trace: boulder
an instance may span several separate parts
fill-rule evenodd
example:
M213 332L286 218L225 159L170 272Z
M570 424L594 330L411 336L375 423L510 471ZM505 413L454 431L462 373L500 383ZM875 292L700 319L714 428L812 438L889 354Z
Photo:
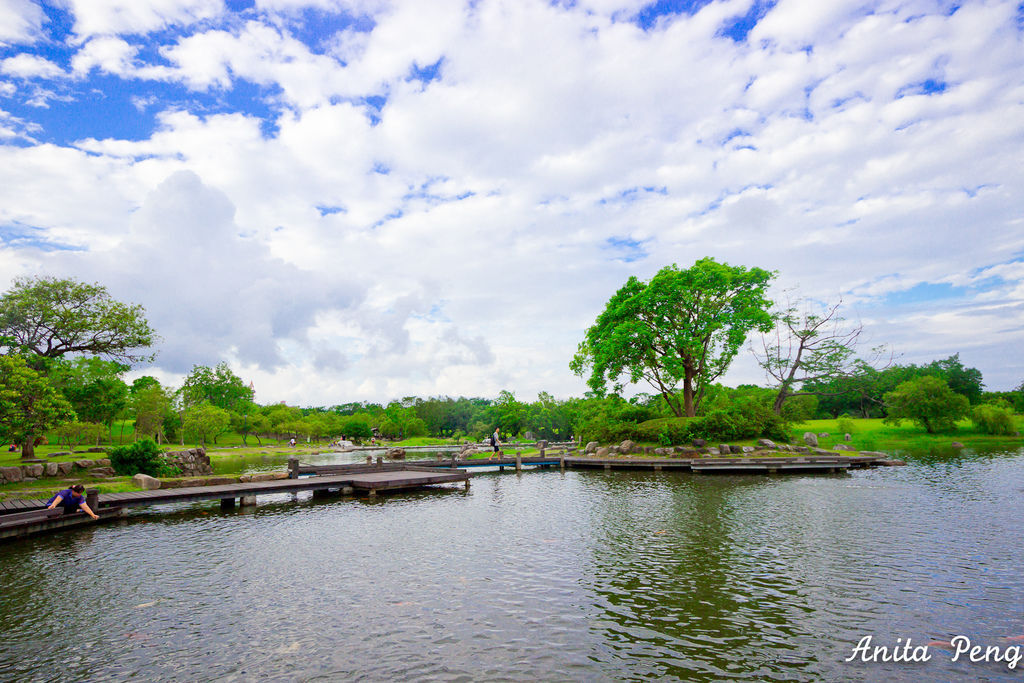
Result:
M708 447L705 452L709 455L716 456L721 454L718 448Z
M52 477L57 476L59 472L58 463L46 463L45 468L45 476Z
M75 466L81 469L88 469L95 466L95 460L81 459L73 462L74 466Z
M536 447L539 449L546 449L548 445L548 440L538 440L536 443Z
M595 453L597 457L607 457L611 454L609 448L605 447L598 447Z
M161 488L161 484L160 480L148 475L142 473L138 473L132 477L133 484L143 490L155 490Z
M108 458L101 458L95 460L96 466L103 467L111 467L111 460Z
M56 463L58 470L59 476L66 476L70 475L73 469L74 463L70 462L62 462L60 463Z
M47 455L48 458L54 458L69 455L72 453L69 451L59 451L57 452L53 452Z
M595 453L598 449L598 442L592 441L587 443L583 451L588 454Z
M773 449L777 448L776 444L771 440L766 438L761 438L757 442L758 447L765 449Z
M661 456L667 456L672 452L668 449L664 448L654 448L654 454Z
M15 466L11 466L9 467L0 467L0 480L7 482L21 482L25 478L21 467Z
M951 443L951 447L956 448L964 448L964 444L955 441Z
M45 470L43 464L22 465L24 477L38 478L43 476Z
M794 449L795 452L806 453L810 452L810 448L807 446L795 446Z
M89 475L93 477L100 478L107 478L115 476L115 472L113 468L107 467L94 467L89 470Z
M749 446L746 446L742 447L742 453L750 453L755 451L756 449L753 447Z
M719 444L717 448L720 454L728 454L732 453L730 445L726 444Z
M818 437L814 433L810 432L806 432L803 436L804 441L808 446L813 447L818 447Z
M95 446L87 449L86 448L86 452L91 453L105 453L109 450L105 447L101 446Z
M852 446L845 444L840 443L833 446L833 450L840 451L853 451L855 450Z
M707 441L703 439L699 438L694 438L691 443L694 447L701 448L707 446Z
M816 435L820 438L827 438L831 435L827 432L823 432Z
M387 458L392 459L405 459L406 455L406 452L404 448L393 448L388 450L385 454Z
M633 441L627 439L627 440L622 441L619 447L619 452L623 454L628 454L632 452L636 445Z

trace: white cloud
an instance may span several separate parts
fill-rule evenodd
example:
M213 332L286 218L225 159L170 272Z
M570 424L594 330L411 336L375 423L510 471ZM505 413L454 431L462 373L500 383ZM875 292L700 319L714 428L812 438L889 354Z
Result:
M0 46L6 43L21 44L28 44L35 43L41 36L43 26L46 21L45 15L41 7L30 0L0 0Z
M1023 72L1013 2L976 3L949 15L924 2L874 4L870 15L849 4L779 2L744 44L716 35L724 19L744 13L749 2L712 3L693 16L670 17L648 32L627 21L641 3L591 2L374 3L365 4L264 0L242 25L205 23L162 46L108 36L87 41L72 63L85 84L96 70L132 81L135 106L159 113L157 129L143 139L86 139L70 150L52 145L0 148L0 222L36 227L45 240L88 251L60 256L70 272L88 273L147 305L166 341L160 362L167 373L225 357L255 380L260 400L324 403L439 393L492 396L505 387L527 398L544 389L563 395L584 390L567 365L585 329L629 274L647 278L668 262L686 266L702 256L780 271L779 287L796 284L813 296L847 293L850 306L875 323L874 339L942 358L963 348L964 363L982 368L991 387L1015 383L1007 350L1021 339L997 323L1024 303L1024 275L1007 258L1024 253L1020 213ZM342 31L323 55L292 33L303 7L373 16L373 31ZM921 284L951 283L969 293L940 307L891 305L892 296ZM241 79L264 86L273 115L231 109ZM165 102L146 79L177 82L220 103ZM0 259L31 270L32 251L8 245ZM441 60L437 79L425 84L409 74ZM360 101L374 95L387 97L379 112ZM761 380L738 366L734 381Z
M189 25L202 20L214 18L225 11L223 0L67 0L75 19L74 31L82 40L95 35L143 34L178 25Z
M24 79L39 78L49 79L62 77L66 74L59 66L44 58L26 54L20 54L0 61L0 73Z

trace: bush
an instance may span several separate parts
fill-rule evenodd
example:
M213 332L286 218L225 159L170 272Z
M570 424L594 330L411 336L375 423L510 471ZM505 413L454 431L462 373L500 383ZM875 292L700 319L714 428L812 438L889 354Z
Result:
M848 416L845 415L837 419L837 432L844 434L853 434L856 430L856 426L854 420Z
M955 430L957 420L967 416L970 408L969 401L965 396L955 393L943 379L931 376L923 376L899 384L896 389L883 395L888 414L883 422L899 424L902 419L909 419L925 428L926 432L931 433Z
M769 406L753 397L738 397L726 404L718 404L704 416L691 421L687 426L686 440L698 437L708 440L717 440L726 441L764 437L781 441L787 440L786 423L784 418L775 414Z
M128 445L115 448L110 451L111 466L119 475L128 476L140 473L155 477L166 476L174 476L180 473L176 468L169 466L161 456L161 451L158 445L150 439L144 439Z
M971 415L972 421L978 429L988 434L997 435L1009 435L1015 432L1012 412L1008 405L994 404L982 404L973 408Z

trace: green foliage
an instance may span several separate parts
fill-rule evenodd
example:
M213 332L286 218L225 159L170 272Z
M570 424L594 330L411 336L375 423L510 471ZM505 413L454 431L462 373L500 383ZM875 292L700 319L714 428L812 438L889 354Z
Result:
M172 401L170 394L154 379L154 383L148 382L141 384L133 384L132 391L129 401L129 413L134 416L134 425L136 434L153 435L157 440L168 437L168 418L175 417L171 409Z
M149 439L144 439L130 444L112 449L109 454L111 465L118 474L124 476L131 476L140 473L155 477L162 477L175 476L181 472L177 469L168 465L161 455L161 449L155 442Z
M839 433L846 434L854 434L856 430L856 425L854 420L848 416L844 416L837 419L837 429Z
M228 429L230 422L230 414L226 410L208 403L201 403L185 410L182 421L186 434L196 438L201 445L205 445L208 438L215 442L217 436Z
M87 443L97 443L107 428L103 425L89 422L71 421L60 425L54 432L58 439L59 443L65 444L69 450L73 450L80 445Z
M646 382L662 395L676 416L695 416L706 386L725 372L752 329L771 329L772 320L767 311L771 303L766 297L766 289L774 274L757 268L733 267L705 257L684 271L673 265L663 268L647 284L632 276L611 298L593 326L588 329L570 366L578 376L588 375L588 385L600 397L610 383L617 394L626 383ZM677 395L677 387L682 382L682 403Z
M74 280L49 277L15 278L13 288L0 298L0 340L8 339L6 343L0 341L0 351L5 344L8 352L16 350L41 358L57 358L69 353L95 354L128 363L151 359L138 351L153 345L154 333L143 316L144 308L114 301L103 286L82 283Z
M995 435L1009 435L1015 432L1012 409L1009 404L1003 401L995 403L986 403L975 406L971 412L971 419L977 428L985 433Z
M364 414L356 414L341 418L341 432L346 438L358 440L369 439L372 435L372 431L370 425L369 416Z
M967 416L970 405L967 397L954 392L943 379L933 376L923 376L900 384L896 389L885 394L884 399L889 413L885 421L898 424L901 419L909 419L924 427L928 433L955 430L956 421Z
M180 390L183 404L187 407L197 405L205 402L228 411L237 410L241 404L247 402L252 403L254 390L246 384L222 361L214 369L196 364L184 381Z
M721 440L728 441L764 437L776 440L787 440L787 424L783 417L776 414L766 402L754 395L737 395L726 403L717 405L708 411L705 415L690 422L688 431L690 436L703 438L707 440Z
M74 408L77 415L83 421L103 424L110 428L115 419L121 416L127 405L129 388L121 378L129 367L113 361L106 361L96 357L77 357L70 361L57 361L52 364L49 374L53 382L62 392Z
M21 355L0 356L0 441L24 443L32 440L33 435L39 434L63 422L76 419L71 405L50 383L45 376L29 367L27 360ZM28 456L28 446L22 454Z

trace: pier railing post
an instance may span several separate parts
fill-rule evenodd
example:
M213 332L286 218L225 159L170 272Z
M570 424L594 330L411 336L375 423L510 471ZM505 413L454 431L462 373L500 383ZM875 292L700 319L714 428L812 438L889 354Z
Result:
M294 457L289 457L288 462L288 479L297 479L299 475L299 462L298 458Z
M517 473L521 472L522 468L522 462L521 453L517 451L515 454L515 468Z
M86 497L86 503L91 510L97 515L99 511L99 501L98 503L99 489L92 488L87 490Z

